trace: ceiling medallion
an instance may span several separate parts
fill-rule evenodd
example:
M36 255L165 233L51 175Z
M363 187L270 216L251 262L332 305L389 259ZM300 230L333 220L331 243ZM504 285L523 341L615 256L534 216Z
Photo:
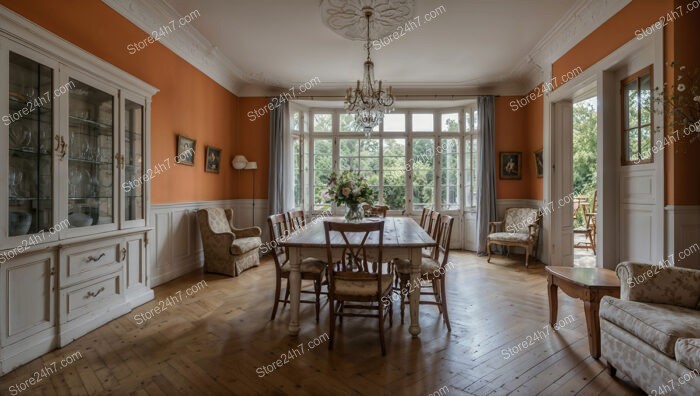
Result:
M413 18L415 7L415 0L322 0L320 6L321 15L324 24L336 33L345 38L357 41L363 41L367 39L367 32L365 10L370 8L373 13L370 23L369 34L370 40L380 39L392 34L400 27Z

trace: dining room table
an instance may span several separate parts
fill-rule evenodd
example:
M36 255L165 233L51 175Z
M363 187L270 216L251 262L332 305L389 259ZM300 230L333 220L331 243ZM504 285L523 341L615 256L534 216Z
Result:
M298 336L300 329L299 317L301 286L301 260L311 257L325 261L329 260L325 236L324 222L345 222L343 217L319 217L293 233L283 240L277 242L280 246L288 249L290 270L289 280L290 284L290 319L288 331L291 336ZM387 217L383 218L368 218L362 221L384 221L382 260L386 262L395 259L405 259L410 261L410 285L419 285L421 277L421 265L424 249L431 249L437 247L437 243L414 219L407 217ZM420 287L409 287L410 321L409 332L414 337L418 337L421 331L419 320L419 309ZM332 233L330 243L334 256L342 254L343 249L347 247L340 234ZM376 232L370 234L365 244L366 249L378 246L379 238ZM355 241L350 240L352 247L356 241L359 245L360 240Z

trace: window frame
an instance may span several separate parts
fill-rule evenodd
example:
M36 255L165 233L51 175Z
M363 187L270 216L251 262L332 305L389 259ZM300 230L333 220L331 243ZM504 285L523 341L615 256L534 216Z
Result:
M629 145L628 138L628 132L633 129L637 129L637 153L641 154L641 129L648 124L641 124L642 105L641 102L641 79L647 75L649 75L650 96L653 92L653 65L650 65L624 78L620 82L620 91L621 109L620 113L621 119L621 165L626 166L648 164L654 163L653 139L654 135L654 105L653 96L650 100L650 105L649 112L650 116L648 125L650 133L650 138L651 142L649 152L651 158L644 160L640 158L636 160L629 160L626 153ZM628 111L625 105L626 96L625 93L625 86L636 80L637 90L637 119L636 126L632 128L628 128L627 117Z
M406 184L404 201L405 205L404 209L390 210L389 214L396 215L400 214L413 215L420 215L421 209L413 210L413 170L411 165L413 157L413 144L415 139L432 139L434 146L433 191L433 208L442 212L455 214L466 211L475 211L476 209L472 202L466 202L467 195L465 189L465 162L470 154L467 149L478 135L478 131L474 127L474 113L476 109L476 102L456 107L434 108L397 108L391 113L402 113L405 118L405 131L384 131L384 124L380 123L378 131L372 131L371 139L377 139L379 150L379 189L378 194L379 202L384 202L384 139L405 139L405 178ZM332 109L326 108L308 108L309 127L307 136L309 169L308 180L308 194L303 199L309 203L308 207L311 213L321 213L314 206L315 177L313 164L315 160L314 141L318 139L332 139L332 171L339 171L340 161L340 139L364 139L363 132L340 132L340 116L348 112L341 108ZM436 150L446 138L458 139L458 162L459 166L458 179L458 204L456 209L446 210L442 209L441 177L442 173L441 154ZM414 114L427 114L433 114L433 131L413 131L412 119ZM313 121L316 114L327 114L332 113L332 132L313 132ZM442 132L442 114L457 113L459 122L459 130L455 132ZM344 209L331 204L331 212L340 215ZM470 131L466 131L466 112L470 113ZM469 178L475 173L476 169L470 169Z

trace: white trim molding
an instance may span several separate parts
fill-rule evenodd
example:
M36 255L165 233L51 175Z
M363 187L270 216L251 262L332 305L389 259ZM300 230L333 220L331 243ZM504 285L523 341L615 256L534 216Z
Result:
M696 269L700 269L700 252L695 252L682 260L679 259L679 253L691 248L694 244L700 244L700 206L696 205L667 205L665 208L666 226L665 233L666 237L665 246L666 246L665 257L674 256L674 263L676 266Z
M169 281L202 267L204 263L204 255L196 217L196 212L201 209L213 207L230 208L234 209L234 225L238 228L252 227L252 221L253 207L255 212L255 224L263 230L263 238L265 239L267 212L267 199L235 199L229 200L191 202L152 205L150 224L155 227L149 246L148 283L151 288Z
M526 80L523 89L528 92L547 79L545 71L552 64L631 2L631 0L579 0L554 26L535 46L511 71L511 76L524 75Z
M247 82L244 78L245 74L215 46L192 26L187 26L175 35L167 35L160 38L159 42L226 89L234 94L238 95L242 86ZM108 6L149 35L174 20L183 17L164 0L101 0ZM128 51L125 46L124 51Z

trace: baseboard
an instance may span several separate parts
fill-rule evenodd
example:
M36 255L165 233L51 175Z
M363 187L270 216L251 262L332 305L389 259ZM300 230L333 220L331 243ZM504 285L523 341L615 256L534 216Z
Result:
M0 351L0 376L7 374L16 368L41 356L57 348L58 346L58 339L55 332L55 328L51 328L46 330L3 348Z
M84 335L117 318L128 313L131 309L125 300L124 302L105 311L100 312L96 314L87 314L68 322L59 325L59 346L62 348Z

